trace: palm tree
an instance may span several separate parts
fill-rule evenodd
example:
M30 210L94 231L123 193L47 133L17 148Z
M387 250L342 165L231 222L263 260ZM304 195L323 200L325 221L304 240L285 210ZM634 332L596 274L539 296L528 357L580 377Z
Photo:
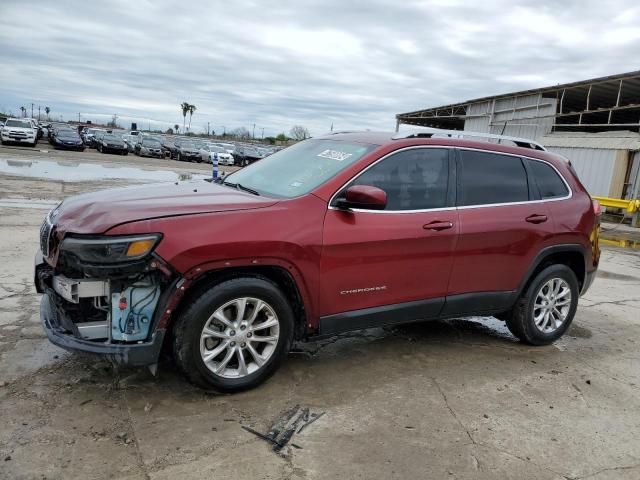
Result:
M22 113L22 116L25 117L26 117L26 108L23 106L21 106L20 109Z
M49 120L49 114L51 110L50 109L47 105L45 108L45 112L47 116L47 120Z
M177 124L175 124L174 126L174 130L177 134L179 130L179 125Z
M195 105L189 105L189 112L190 116L189 129L190 130L191 121L193 113L197 110L195 109L197 109Z
M190 110L190 106L188 102L183 102L180 106L182 110L183 118L183 131L185 130L186 116L186 115Z

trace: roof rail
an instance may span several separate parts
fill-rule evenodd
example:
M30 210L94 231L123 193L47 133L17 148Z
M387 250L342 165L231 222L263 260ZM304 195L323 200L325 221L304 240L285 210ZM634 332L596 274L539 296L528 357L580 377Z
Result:
M451 130L426 127L416 130L410 130L406 132L396 133L392 138L393 140L411 138L430 138L437 136L456 138L462 138L469 137L474 139L497 140L498 145L502 141L509 141L520 147L546 151L546 148L537 142L527 139L502 135L486 133L457 130Z

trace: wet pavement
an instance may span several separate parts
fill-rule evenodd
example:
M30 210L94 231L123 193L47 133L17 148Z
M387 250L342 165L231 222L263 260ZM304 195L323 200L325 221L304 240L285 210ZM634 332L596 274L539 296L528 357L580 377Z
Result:
M547 347L522 346L493 316L457 319L345 334L322 342L297 344L284 365L269 382L255 390L230 396L208 394L186 383L166 358L156 378L145 369L118 370L97 358L67 353L49 344L39 326L38 297L32 286L32 262L44 209L24 206L55 202L72 193L138 180L117 178L73 182L0 176L0 279L0 478L165 479L237 478L310 479L322 478L545 479L640 479L640 254L632 249L604 247L598 279L581 302L572 328L558 343ZM281 449L250 431L265 434L288 425L297 428ZM197 174L203 166L171 164L169 170ZM166 169L161 160L145 159L144 168ZM299 431L310 417L321 415L312 422ZM100 161L88 156L79 163ZM114 160L120 168L127 156ZM129 157L132 168L143 167Z

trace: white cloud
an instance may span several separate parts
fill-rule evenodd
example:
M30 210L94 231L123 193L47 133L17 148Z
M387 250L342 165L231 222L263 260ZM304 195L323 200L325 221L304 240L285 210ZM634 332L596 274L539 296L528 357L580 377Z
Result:
M0 108L18 112L21 105L49 105L54 113L75 119L79 111L85 116L118 114L122 119L146 119L183 124L179 104L185 100L198 106L191 125L200 129L208 122L217 129L256 125L256 132L265 126L265 135L286 131L294 124L304 124L315 134L327 131L332 122L337 129L393 129L396 113L488 95L628 71L638 67L628 63L640 48L640 34L633 27L640 13L635 0L611 0L605 10L599 0L488 1L475 4L463 0L338 2L334 0L282 2L275 8L253 1L202 1L179 4L167 1L124 1L80 3L64 0L32 2L27 14L21 0L3 0L0 11Z

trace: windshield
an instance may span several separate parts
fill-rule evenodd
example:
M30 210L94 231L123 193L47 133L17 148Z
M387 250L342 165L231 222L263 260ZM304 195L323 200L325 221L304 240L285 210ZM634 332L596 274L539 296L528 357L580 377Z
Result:
M7 120L5 126L10 127L28 128L32 128L32 127L31 123L27 121L17 120Z
M142 143L145 145L158 146L160 145L160 141L152 138L153 139L144 139Z
M105 134L102 138L105 140L116 141L120 141L123 140L119 137L115 135L111 134Z
M225 182L241 185L267 195L272 195L277 197L292 198L306 194L325 182L355 162L374 149L375 145L328 140L316 140L312 139L301 142L271 155L262 160L232 174L226 177Z
M184 149L194 149L195 147L193 143L192 143L182 142L184 143L180 143L180 147Z
M67 130L62 130L58 131L58 136L66 138L77 138L77 135L75 131Z

